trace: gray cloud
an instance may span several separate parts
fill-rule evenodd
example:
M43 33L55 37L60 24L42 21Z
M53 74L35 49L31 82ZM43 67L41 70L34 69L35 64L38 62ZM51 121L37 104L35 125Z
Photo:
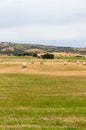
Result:
M67 43L69 43L69 46L74 46L76 42L77 47L82 45L79 43L83 42L84 47L86 42L86 40L85 36L86 32L86 1L84 0L59 0L13 0L2 0L0 4L0 38L1 36L0 41L6 41L25 42L38 42L48 44L53 42L51 41L55 41L53 43L59 45L56 43L60 42L64 47L66 44ZM71 43L72 41L72 45Z

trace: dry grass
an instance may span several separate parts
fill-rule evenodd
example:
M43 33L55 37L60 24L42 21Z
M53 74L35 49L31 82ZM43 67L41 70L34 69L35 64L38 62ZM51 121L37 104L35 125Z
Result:
M66 66L65 66L63 61L55 62L57 61L50 60L48 61L44 60L46 61L36 60L38 61L34 60L36 61L32 60L30 63L28 60L27 64L27 68L26 69L22 69L21 67L22 61L20 60L21 61L4 62L0 63L0 73L20 73L35 74L42 74L57 75L86 75L86 66L82 64L84 63L80 62L78 63L80 64L76 64L76 62L68 62ZM41 67L40 65L41 63Z
M27 65L27 68L22 69L24 68L21 67L23 60L19 60L5 61L1 63L0 64L0 129L3 130L12 130L16 129L21 130L35 130L33 129L40 130L85 130L86 128L86 66L81 63L83 62L79 62L79 64L76 64L76 62L67 62L67 65L63 65L64 61L48 60L43 60L43 64L41 65L40 66L41 60L34 60L34 64L30 61L26 61Z

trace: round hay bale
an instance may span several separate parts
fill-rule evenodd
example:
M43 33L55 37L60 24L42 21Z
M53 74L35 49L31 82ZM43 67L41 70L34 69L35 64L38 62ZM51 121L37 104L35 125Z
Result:
M83 62L83 65L86 65L86 62Z
M43 61L40 61L40 65L43 65Z
M31 60L31 63L34 64L34 60Z
M67 65L67 62L65 60L64 65Z
M22 63L22 68L27 68L27 63L25 62Z
M77 66L80 62L78 61L76 62Z
M1 62L3 62L2 58L0 61Z

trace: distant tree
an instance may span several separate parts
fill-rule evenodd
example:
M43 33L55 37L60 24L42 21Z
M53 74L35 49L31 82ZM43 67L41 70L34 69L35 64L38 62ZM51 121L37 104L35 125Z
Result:
M17 52L13 54L16 56L32 56L34 54L27 52Z
M39 56L35 53L34 52L32 56L34 57L38 57Z
M48 54L48 53L40 56L44 59L54 59L54 55L52 54Z
M24 56L30 56L31 54L27 52L25 52L21 55Z

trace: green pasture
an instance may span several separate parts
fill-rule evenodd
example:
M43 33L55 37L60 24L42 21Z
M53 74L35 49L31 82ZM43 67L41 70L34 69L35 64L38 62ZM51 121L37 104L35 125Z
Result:
M86 61L86 56L79 56L81 57L77 56L55 56L55 59L62 60L75 61L77 60L82 61Z
M7 61L19 61L17 60L24 61L28 61L32 59L36 59L41 60L39 58L35 58L30 56L0 56L0 60ZM55 56L54 59L54 61L58 60L56 61L62 60L75 61L79 61L77 60L82 61L86 61L86 56L79 56L81 57L77 56Z
M28 61L28 60L33 59L32 57L28 57L28 56L0 56L0 60L2 60L2 61L8 61L9 62L9 61ZM34 58L35 59L35 58Z
M0 130L86 130L86 76L59 76L45 75L41 75L33 74L35 75L29 74L0 74Z

